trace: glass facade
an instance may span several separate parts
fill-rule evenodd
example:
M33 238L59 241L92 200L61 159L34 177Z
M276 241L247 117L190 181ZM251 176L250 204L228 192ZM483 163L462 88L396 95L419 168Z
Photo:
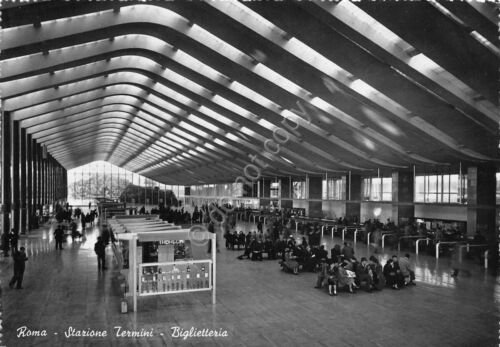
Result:
M339 177L337 178L329 178L322 181L322 200L346 200L345 178Z
M185 197L186 207L189 208L193 208L196 206L200 206L211 203L224 204L228 203L235 207L258 209L259 207L259 199L252 198L252 188L244 186L243 183L224 183L220 184L193 185L189 187L190 195Z
M369 201L392 201L392 177L369 177L367 178L363 178L362 183L362 199Z
M85 205L98 199L121 202L125 202L131 204L154 205L164 204L169 205L173 205L177 204L178 199L184 198L184 186L176 186L166 185L137 174L118 167L103 161L97 161L68 171L68 202L72 205Z
M461 175L461 179L459 174L442 174L438 175L417 175L415 178L414 202L434 203L463 204L467 204L467 175Z

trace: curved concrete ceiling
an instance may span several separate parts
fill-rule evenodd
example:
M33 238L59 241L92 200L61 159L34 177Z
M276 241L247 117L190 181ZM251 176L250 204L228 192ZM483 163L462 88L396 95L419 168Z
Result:
M472 5L454 15L453 6L427 3L391 5L392 21L383 4L309 2L263 3L227 1L187 2L175 1L149 4L111 3L40 3L4 7L2 13L0 76L2 108L68 169L96 160L104 160L164 183L183 184L226 182L243 175L248 164L253 164L265 175L335 174L350 171L365 173L401 168L450 166L460 162L498 161L498 125L500 121L494 71L500 55L491 20ZM450 43L466 47L450 60L448 50L439 47ZM447 28L430 38L422 28L432 29L436 24Z

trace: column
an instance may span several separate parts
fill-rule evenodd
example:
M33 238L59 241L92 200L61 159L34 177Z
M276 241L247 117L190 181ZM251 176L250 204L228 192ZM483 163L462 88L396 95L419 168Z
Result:
M20 233L25 234L28 228L27 227L27 149L26 143L27 137L25 129L21 129L20 144L20 186L21 218Z
M415 211L413 198L414 196L414 176L412 171L394 171L392 174L392 221L397 225L401 225L413 219L415 215Z
M37 141L34 138L32 141L33 173L33 213L32 217L34 217L39 207L40 201L40 192L39 194L40 186L40 181L39 158L39 153Z
M44 157L44 154L42 146L39 147L40 155L39 159L40 161L40 169L41 171L40 175L41 179L40 188L40 195L41 193L40 201L42 206L42 210L47 201L46 200L46 161Z
M27 157L27 198L26 196L27 202L27 230L31 230L33 227L31 222L34 209L33 208L33 149L33 142L32 135L28 134L26 139Z
M293 207L293 200L291 194L291 177L281 177L280 180L281 208L290 209L294 208Z
M63 180L63 195L62 197L66 202L68 198L68 185L67 170L63 167L61 167Z
M323 218L322 203L322 176L309 176L308 183L308 187L309 197L308 195L309 215L310 217Z
M4 251L4 255L7 256L9 249L8 234L11 228L10 218L11 206L11 153L11 119L10 112L4 111L2 114L2 139L1 137L2 145L2 247Z
M345 179L346 179L345 185L346 189L346 215L345 217L349 223L360 222L361 206L361 176L357 174L353 174L349 172Z
M11 141L12 145L12 182L11 180L12 188L12 198L13 196L12 204L13 226L11 227L20 233L20 210L21 206L20 202L20 135L20 129L18 121L14 121L12 128L12 137Z
M468 236L472 236L479 231L486 239L489 251L489 268L495 271L498 269L498 239L496 227L496 169L494 165L490 164L486 164L475 167L469 167L467 171L467 232Z
M262 178L260 181L259 190L260 188L259 197L260 197L259 201L259 205L262 207L268 207L270 204L270 191L271 179Z
M53 171L54 163L53 159L51 155L48 155L48 200L49 204L53 204L54 202L54 190L53 192L54 186L54 180Z

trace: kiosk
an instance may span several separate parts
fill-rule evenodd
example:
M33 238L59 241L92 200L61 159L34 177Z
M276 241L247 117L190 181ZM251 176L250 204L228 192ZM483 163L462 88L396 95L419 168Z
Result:
M137 311L137 303L138 297L146 296L174 294L203 291L212 291L212 304L216 303L216 254L215 235L206 231L199 231L194 233L192 229L128 232L115 234L116 239L120 241L121 249L116 251L119 266L124 264L122 272L127 280L129 289L125 292L125 297L132 297L133 312ZM207 258L206 250L208 242L212 242L212 252L211 257Z

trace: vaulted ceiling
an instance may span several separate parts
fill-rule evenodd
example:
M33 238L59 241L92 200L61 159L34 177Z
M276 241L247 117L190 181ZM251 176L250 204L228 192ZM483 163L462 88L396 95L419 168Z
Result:
M146 3L116 2L66 2L6 3L2 9L0 80L2 108L68 169L97 160L103 160L167 184L185 184L227 182L246 173L254 176L257 166L263 175L276 176L352 172L368 173L383 170L417 167L451 167L460 163L498 162L500 118L497 93L499 50L494 4L474 2L313 2L162 1Z

